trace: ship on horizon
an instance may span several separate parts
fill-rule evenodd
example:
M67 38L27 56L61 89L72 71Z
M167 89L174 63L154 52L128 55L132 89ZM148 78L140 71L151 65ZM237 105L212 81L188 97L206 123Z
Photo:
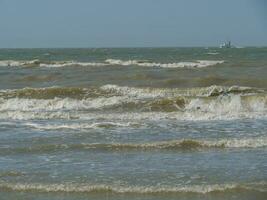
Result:
M235 46L233 46L230 40L226 42L225 42L219 46L221 47L219 48L235 48Z

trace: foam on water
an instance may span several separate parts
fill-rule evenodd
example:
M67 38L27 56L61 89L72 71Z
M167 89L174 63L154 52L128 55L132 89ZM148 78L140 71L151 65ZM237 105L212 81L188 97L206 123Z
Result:
M151 62L136 60L130 60L126 61L115 59L107 59L103 62L89 62L67 61L49 61L51 62L36 60L24 60L26 61L20 60L22 61L16 60L0 60L0 66L5 67L25 67L29 66L50 67L62 67L79 66L83 67L96 66L102 66L115 65L128 66L132 65L146 67L151 67L172 68L201 68L205 67L212 66L224 63L224 61L206 60L198 60L194 62L189 62L167 63L159 63Z
M65 198L119 199L151 199L155 198L160 199L190 198L197 199L247 199L251 198L262 199L267 195L267 187L265 171L267 144L266 126L267 120L266 49L247 48L240 51L236 49L223 50L216 48L191 48L119 49L14 49L1 50L0 68L2 76L0 82L0 191L2 198L45 198L56 199Z
M0 60L0 66L5 67L13 67L26 66L39 65L40 63L40 61L38 60L21 61L14 60Z
M101 97L122 96L127 96L133 98L157 98L178 97L182 96L189 97L209 97L222 95L235 94L246 95L257 94L261 94L266 92L261 89L248 87L234 86L229 87L213 85L208 87L190 88L185 89L177 88L137 88L124 86L112 85L105 85L101 87L80 88L68 87L60 87L38 88L30 88L16 89L0 90L0 98L14 98L41 99L52 99L56 97L68 97L77 99L83 99L91 97Z
M212 55L218 55L220 53L216 52L209 52L205 54Z
M56 192L79 193L125 193L144 194L179 193L193 193L204 194L216 192L230 192L235 190L244 191L255 191L265 193L267 192L266 188L261 186L267 186L265 182L260 183L242 184L232 183L226 184L202 185L180 186L174 187L176 186L127 186L107 185L101 184L97 185L93 184L60 184L43 184L33 183L29 184L25 183L3 183L3 181L0 185L0 190L9 191L37 192Z
M79 100L76 99L66 98L42 99L23 99L17 98L7 99L0 99L0 111L41 111L39 112L46 111L66 111L70 110L75 111L81 110L82 111L90 109L98 109L116 105L120 104L123 102L127 102L128 98L126 97L119 97L113 96L115 97L101 98L97 98L91 99L91 98Z
M262 90L252 88L235 86L229 87L213 86L205 88L178 89L135 88L125 87L121 87L114 85L106 85L102 87L93 89L79 88L50 88L10 90L4 90L0 91L0 118L30 119L35 117L48 119L52 117L60 117L80 118L80 119L100 116L104 119L109 119L109 113L115 119L123 116L127 119L152 120L162 118L182 120L197 120L220 119L252 118L263 117L267 117L267 94ZM97 113L92 113L89 111L109 111L105 114ZM156 116L151 116L151 113L156 113Z
M43 130L50 130L67 129L77 130L88 129L104 128L119 127L129 127L133 125L134 126L137 124L133 123L129 123L131 122L124 123L114 122L106 121L108 122L103 122L85 123L75 123L57 124L46 124L28 123L24 124L25 126L36 129Z
M198 60L194 62L187 62L169 63L159 63L151 62L136 60L131 60L125 61L117 59L107 59L106 62L112 65L119 65L126 66L135 65L145 67L152 67L171 68L201 68L215 65L224 63L224 61L205 60Z
M208 87L183 89L177 88L172 89L166 88L137 88L124 86L110 85L105 85L101 87L100 88L100 89L108 91L119 94L131 96L136 97L141 97L145 98L152 97L152 98L159 97L163 97L184 96L191 96L204 97L224 95L233 93L234 94L245 94L264 93L264 90L255 88L238 86L232 86L230 87L213 85Z
M227 120L245 118L267 118L266 103L266 97L253 99L243 100L238 96L232 96L219 99L208 100L198 99L191 100L182 107L174 101L170 104L164 105L155 105L148 103L139 105L137 100L133 103L125 103L130 100L127 98L115 97L91 100L85 100L61 99L45 100L13 99L5 100L0 103L0 118L4 119L8 118L15 119L92 119L101 119L108 120L112 119L121 120L160 120L164 119L179 120L216 120L220 119ZM109 113L93 113L89 111L98 110L100 111L108 109ZM118 112L120 110L124 110L127 112ZM113 109L116 112L112 112Z
M96 66L104 66L108 65L107 63L91 62L80 62L70 61L68 62L62 62L46 63L42 63L41 62L40 67L49 67L53 68L62 67L79 66L83 67Z
M43 67L47 67L54 68L61 67L80 66L85 66L83 67L90 66L104 66L108 65L107 63L93 62L86 62L68 61L52 61L52 62L36 60L24 60L26 61L20 60L0 60L0 66L5 67L32 67L36 66Z

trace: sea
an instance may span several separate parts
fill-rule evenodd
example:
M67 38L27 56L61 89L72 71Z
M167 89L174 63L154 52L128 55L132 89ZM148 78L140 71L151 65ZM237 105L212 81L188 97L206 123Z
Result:
M16 199L23 200L82 200L86 199L103 200L197 200L201 199L214 200L267 200L267 48L248 47L227 49L213 48L118 48L74 49L0 49L0 200Z

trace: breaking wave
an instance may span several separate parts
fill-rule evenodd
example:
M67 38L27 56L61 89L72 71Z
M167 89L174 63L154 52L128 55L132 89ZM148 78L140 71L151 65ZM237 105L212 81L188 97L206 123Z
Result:
M106 62L112 65L120 65L125 66L134 65L146 67L152 67L171 68L202 68L215 65L224 63L224 61L205 60L198 60L194 62L187 62L169 63L161 63L151 62L139 60L131 60L125 61L117 59L107 59Z
M9 148L0 148L1 152L0 154L29 153L50 152L72 150L89 150L112 151L148 151L161 150L172 151L195 150L220 149L231 148L263 148L267 147L267 137L258 137L256 138L230 139L208 140L194 140L190 139L176 140L167 141L150 143L112 143L108 144L96 143L66 144L52 144L36 146L25 147Z
M12 60L0 60L0 66L5 67L13 67L28 66L35 66L40 64L40 61L38 60L21 61Z
M35 66L44 67L49 67L53 68L60 67L81 66L79 67L96 66L104 66L113 65L128 66L132 65L146 67L151 67L172 68L201 68L215 65L224 63L224 61L204 60L198 60L194 62L189 62L167 63L159 63L137 60L130 60L126 61L115 59L108 59L103 62L88 62L66 61L50 61L30 60L26 61L20 60L22 61L12 60L0 60L0 66L5 67L37 67Z
M122 117L140 119L153 117L154 118L168 118L184 120L228 119L237 118L267 117L267 96L265 91L254 88L234 86L230 87L214 86L203 88L180 89L148 88L141 88L121 87L114 85L106 85L99 88L30 88L15 90L0 90L0 118L28 119L53 118L87 118L100 116L104 119L109 119L109 113L112 114L114 119ZM110 112L104 114L99 113L92 113L92 111ZM150 115L156 113L155 117Z
M88 66L104 66L108 65L107 63L93 62L85 62L67 61L45 61L35 60L25 61L7 60L4 60L0 61L0 66L5 67L45 67L56 68L61 67L80 66L84 67Z
M265 91L261 89L254 88L248 87L232 86L230 87L213 85L208 87L192 88L185 89L177 88L138 88L122 86L112 85L105 85L101 87L80 88L64 87L36 88L28 88L18 89L0 90L0 98L16 98L39 99L48 99L70 97L68 98L82 99L92 97L98 97L123 96L121 95L142 98L172 97L183 96L190 97L188 96L197 97L208 97L224 95L233 94L238 94L243 95L247 94L264 93Z
M205 54L209 55L217 55L221 53L218 52L209 52Z
M233 183L227 184L202 185L180 186L175 187L169 186L125 186L109 185L101 184L97 185L93 184L92 185L88 184L43 184L33 183L29 184L25 183L6 183L2 182L0 185L0 190L4 191L8 191L39 192L55 192L78 193L110 193L125 194L129 193L138 194L150 194L185 193L190 193L205 194L217 192L247 191L253 191L265 193L267 192L266 187L264 190L264 186L267 186L265 182L260 183L242 184Z
M208 87L190 88L185 89L177 88L137 88L124 86L110 85L105 85L101 87L78 88L72 87L60 87L38 88L30 88L16 89L0 90L0 98L8 99L11 98L41 99L66 98L81 99L101 97L126 96L130 97L143 98L157 98L180 97L217 97L215 96L234 94L241 95L264 94L265 92L264 90L250 87L232 86L230 87L213 85Z
M126 127L135 126L139 125L135 123L126 122L128 123L110 122L96 122L92 123L77 123L59 124L52 124L44 125L33 123L28 123L24 124L25 126L36 129L43 130L51 130L68 129L76 130L89 129L103 128L122 127Z
M208 97L215 96L231 94L249 94L262 93L266 92L264 90L250 87L232 86L230 87L213 85L208 87L190 88L185 89L177 88L140 88L126 87L114 85L105 85L100 88L100 89L123 95L148 98L149 97L164 97L185 96Z

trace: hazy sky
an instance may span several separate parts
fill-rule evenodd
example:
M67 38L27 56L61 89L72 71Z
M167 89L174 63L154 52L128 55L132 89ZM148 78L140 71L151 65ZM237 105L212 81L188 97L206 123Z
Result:
M223 41L229 39L238 46L267 46L267 0L0 0L0 48L33 47L133 47L176 46L217 46Z

